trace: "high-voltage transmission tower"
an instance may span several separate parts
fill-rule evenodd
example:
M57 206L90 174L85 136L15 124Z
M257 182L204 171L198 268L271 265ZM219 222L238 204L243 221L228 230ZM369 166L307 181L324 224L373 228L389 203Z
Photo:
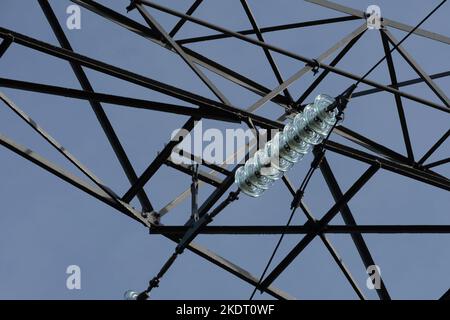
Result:
M75 51L51 6L51 1L37 0L58 42L57 46L0 26L0 57L6 58L9 48L19 46L66 61L79 82L82 90L0 77L0 87L83 100L89 103L129 182L129 189L123 194L114 193L114 186L107 186L4 94L0 93L3 102L88 178L84 181L8 137L0 134L0 144L6 148L148 228L152 234L161 235L175 242L175 251L167 261L161 261L162 270L151 280L147 290L129 294L131 298L145 299L179 255L188 250L254 287L256 291L264 292L278 299L293 299L291 295L275 287L273 283L316 237L321 241L359 298L366 299L365 295L329 238L328 234L349 234L366 269L377 264L362 234L450 233L449 225L408 225L405 218L405 225L358 225L348 203L374 175L383 169L405 177L413 183L421 183L450 192L450 179L435 170L450 163L449 157L430 162L432 155L444 145L450 134L450 128L436 141L428 141L428 151L418 155L410 135L411 129L405 115L404 104L414 102L417 108L432 109L449 121L450 101L445 91L434 80L450 76L450 69L428 75L401 43L419 37L449 45L450 37L423 29L420 25L410 25L380 17L380 27L375 30L380 36L379 44L384 52L382 61L387 67L389 83L381 83L371 80L363 70L356 74L339 67L339 63L359 40L365 36L372 16L362 11L324 0L305 0L325 10L334 10L340 16L280 25L260 26L251 9L252 1L237 0L252 28L245 30L233 31L195 16L196 10L209 0L195 0L186 12L180 12L150 0L131 1L120 13L94 0L70 0L75 4L103 19L141 37L151 45L158 45L179 56L192 72L192 79L200 79L215 97L211 99L81 54ZM212 224L213 218L227 210L239 210L239 199L246 196L235 183L235 172L242 166L211 163L187 153L194 165L179 164L171 160L171 153L180 151L181 135L168 141L141 174L137 174L106 113L103 104L111 104L190 117L182 127L185 134L192 131L197 121L211 119L252 129L256 132L275 129L281 130L312 101L319 85L330 76L338 76L355 85L336 87L338 104L357 104L367 99L376 99L376 93L384 92L392 95L392 107L396 110L406 154L402 154L347 127L344 120L331 128L332 133L312 148L312 169L299 189L285 173L278 184L292 195L291 209L301 211L308 221L303 225L295 225L280 220L280 225L239 225L227 226ZM263 275L253 275L241 267L195 242L195 238L202 234L268 234L281 236L278 246L285 234L299 235L299 242L274 266L268 264ZM261 50L267 60L267 66L279 85L274 88L269 88L218 61L211 59L190 48L191 44L207 44L222 39L232 39ZM339 26L355 20L360 21L359 26L320 55L311 58L265 42L266 34L285 30L332 25L338 30ZM151 196L144 189L163 166L169 166L192 180L192 186L163 208L154 208ZM87 68L176 99L181 103L166 103L95 91L86 73ZM324 187L331 192L334 203L326 212L314 214L308 207L303 193L314 169L323 176ZM327 159L330 152L367 164L368 168L347 190L343 190ZM224 93L212 81L205 70L259 96L258 100L248 108L233 105ZM192 201L192 212L187 212L185 224L180 225L164 225L164 216L183 201ZM277 56L284 56L304 65L287 79L283 77L275 61ZM400 82L393 56L394 51L414 70L416 77ZM210 30L208 35L178 39L177 34L186 24L194 24ZM403 91L407 86L424 83L437 99L433 100ZM269 101L283 111L283 115L276 117L261 116L255 113ZM171 30L166 30L154 16L155 11L174 16L178 21ZM293 94L291 85L309 74L309 84L304 91ZM390 299L389 286L382 278L376 292L380 299ZM202 203L198 203L198 191L206 183L215 189ZM138 11L145 23L138 22L126 15L131 11ZM392 29L402 30L406 38L399 40L391 33ZM450 10L444 0L425 19L438 10ZM338 215L342 215L343 225L329 224ZM135 208L130 204L137 197L141 208ZM441 295L443 299L450 297L448 292ZM186 107L182 103L188 103L196 107Z

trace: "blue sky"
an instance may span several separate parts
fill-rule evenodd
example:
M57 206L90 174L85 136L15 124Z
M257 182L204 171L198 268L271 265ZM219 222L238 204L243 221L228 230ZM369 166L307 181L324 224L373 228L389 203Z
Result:
M0 219L0 299L120 299L127 289L143 290L176 245L161 236L153 235L137 223L5 149L0 147L0 197L2 204ZM1 88L3 92L51 134L118 194L124 194L129 184L88 103L83 101ZM82 8L82 30L65 30L74 51L211 98L215 98L178 56ZM450 287L448 272L450 266L449 235L374 235L364 236L392 297L398 299L436 299ZM349 203L358 224L450 224L450 200L446 191L385 171L379 171ZM154 299L248 299L253 287L186 250L152 293ZM316 239L273 284L300 299L353 299L357 298L320 239ZM169 139L172 131L186 122L186 117L103 104L105 109L137 172L141 173ZM343 123L348 127L403 154L405 150L393 96L384 92L351 100ZM79 84L68 63L14 44L0 60L0 77L78 88ZM259 199L244 197L230 206L214 221L215 225L252 224L284 224L288 217L291 197L280 181ZM189 45L189 47L271 88L277 85L261 49L234 39ZM195 240L245 268L256 276L260 274L277 240L277 236L217 236L203 235ZM363 23L357 20L332 25L269 33L263 35L268 42L313 59ZM248 0L259 26L267 26L340 16L337 12L301 1ZM56 45L56 40L37 2L5 0L0 3L0 26L13 30ZM420 158L448 128L448 115L408 100L403 100L416 158ZM5 106L0 109L0 132L46 157L71 172L81 175ZM415 26L439 1L339 1L340 4L363 10L370 4L380 5L383 16ZM450 70L448 45L412 35L403 45L429 74ZM194 15L232 30L249 29L250 25L238 1L204 0ZM363 75L383 54L379 32L368 30L339 64L340 68ZM154 206L159 209L190 186L190 177L163 166L145 187ZM173 103L177 100L85 68L95 91ZM367 274L350 237L346 235L329 235L332 241L369 299L378 297L365 287ZM368 166L329 152L327 156L342 189L346 190ZM318 219L334 203L321 175L316 173L304 198ZM258 100L257 96L209 72L204 71L236 107L246 108ZM424 24L423 28L449 36L447 3ZM350 84L349 80L331 74L313 93L339 94ZM82 290L66 290L66 267L73 264L80 265L82 274ZM167 215L163 223L180 225L191 215L189 199ZM299 61L273 54L285 79L305 65ZM396 52L394 56L399 81L417 77L413 71ZM187 23L177 35L177 39L215 32ZM298 186L309 166L310 156L296 166L288 176ZM285 239L272 267L300 240L301 235L288 235ZM426 85L418 84L401 90L439 102ZM71 1L50 1L62 26L67 19L66 8ZM290 87L296 98L314 79L310 72ZM166 30L170 30L178 19L149 9ZM274 119L281 114L280 107L269 103L257 113ZM384 63L369 78L384 83L390 82L387 69ZM98 1L125 15L128 1ZM192 1L160 1L160 3L184 12ZM429 159L433 161L448 157L450 149L448 141ZM223 129L230 127L214 121L204 121L203 126ZM450 79L439 79L435 82L447 93ZM214 189L202 186L199 199L204 200ZM298 211L293 223L303 224L306 218ZM449 177L448 164L435 170ZM137 12L130 12L128 16L143 23ZM406 33L390 29L398 40ZM331 224L343 224L338 215ZM332 139L344 143L342 138L333 135ZM264 294L257 298L271 298Z

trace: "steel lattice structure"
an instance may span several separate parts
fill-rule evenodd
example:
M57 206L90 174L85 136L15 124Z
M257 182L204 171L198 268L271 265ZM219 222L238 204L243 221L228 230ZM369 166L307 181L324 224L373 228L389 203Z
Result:
M450 162L450 157L434 162L428 161L432 154L445 143L450 134L450 128L438 141L430 142L430 150L420 157L414 154L402 101L411 100L426 108L435 108L446 118L450 112L450 101L446 94L433 80L450 76L449 70L428 75L401 45L396 49L417 74L417 78L399 82L390 49L399 42L389 30L394 28L449 45L450 37L383 18L380 33L391 82L384 84L367 79L337 67L339 62L367 30L365 12L324 0L310 0L306 1L343 13L342 17L307 21L298 23L265 27L259 26L246 0L240 1L253 29L232 31L195 17L194 13L203 1L196 0L185 14L147 0L133 0L127 10L138 10L148 25L142 24L93 0L70 0L74 3L180 56L193 72L193 77L198 77L218 99L213 100L83 55L75 52L47 0L37 0L59 42L58 47L8 29L0 27L0 57L13 45L19 45L69 62L83 90L10 79L0 78L0 87L10 88L84 100L89 102L130 183L130 189L123 195L118 195L102 182L6 96L1 92L0 99L67 159L89 178L91 184L67 172L44 158L4 136L0 135L0 144L15 153L149 228L152 234L161 234L177 244L176 255L187 249L244 281L278 299L292 299L290 295L273 286L273 282L310 243L314 238L319 237L358 296L363 300L365 296L326 235L332 233L349 234L366 267L376 264L361 234L368 233L450 233L450 225L357 225L354 216L347 203L378 170L385 170L450 192L450 179L432 170ZM299 205L308 220L304 226L209 226L212 218L223 210L227 204L235 199L233 193L223 202L219 202L232 188L236 166L232 168L203 161L199 164L212 172L199 171L192 188L160 210L154 208L144 188L163 165L168 165L185 174L192 175L191 168L171 162L169 158L181 140L170 140L141 175L137 175L103 108L102 103L189 116L189 120L182 127L188 131L192 131L196 120L210 119L266 129L282 129L286 118L300 110L317 86L331 73L370 86L371 89L354 91L353 99L384 91L393 95L399 118L407 154L403 155L342 125L335 128L334 134L360 146L360 150L334 141L333 137L325 143L325 150L366 163L370 167L346 192L342 191L325 155L320 161L319 168L336 203L317 221L302 198ZM300 241L262 281L237 265L192 241L200 234L285 234L304 234ZM234 38L262 49L280 86L270 89L187 47L191 43L205 42L224 38ZM361 20L361 25L318 57L310 58L264 42L264 33L305 27L344 23L353 20ZM197 108L95 92L83 68L87 68L172 97L197 106ZM189 218L184 226L164 226L162 217L191 194L195 203L199 180L216 188L197 210L198 219ZM243 88L259 95L260 99L246 110L233 106L227 98L201 70L206 69ZM304 63L304 67L284 80L273 58L273 52ZM213 35L174 40L175 36L187 21L216 31ZM405 92L400 88L424 82L439 99L439 103ZM289 86L303 76L312 72L318 73L305 91L295 100L289 90ZM284 115L274 120L254 113L270 100L286 110ZM179 18L178 22L172 30L166 31L150 13L148 7ZM380 299L392 298L382 280L377 293ZM286 175L282 180L294 198L297 190ZM330 221L338 214L342 215L345 225L329 225ZM142 207L139 211L129 204L136 196ZM225 175L224 179L218 178L215 173ZM170 266L170 259L163 272ZM448 297L450 290L442 298ZM332 57L329 63L323 62Z

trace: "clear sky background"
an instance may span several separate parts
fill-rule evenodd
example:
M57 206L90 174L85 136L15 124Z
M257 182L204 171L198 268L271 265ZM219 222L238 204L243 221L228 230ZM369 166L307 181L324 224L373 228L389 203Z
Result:
M5 149L0 147L0 299L121 299L127 289L143 290L176 245L161 236L151 235L139 224ZM1 88L3 92L40 124L118 194L123 194L130 186L88 102ZM437 299L450 287L450 235L375 235L363 235L393 299ZM215 98L178 56L82 8L82 30L65 30L73 48L77 52L208 97ZM379 171L349 203L358 224L450 224L450 199L446 191L385 171ZM249 299L252 286L186 250L152 293L153 299ZM169 139L172 131L186 122L186 117L103 104L105 109L138 174L144 170ZM320 240L316 239L273 284L300 299L353 299L357 297ZM393 96L384 92L351 100L344 125L406 155ZM14 44L0 60L0 77L78 88L79 84L68 63ZM213 222L217 225L250 224L285 224L290 212L291 195L280 181L257 200L243 195ZM277 84L261 49L234 39L189 45L195 50L272 89ZM316 57L359 26L364 21L356 20L342 23L264 34L266 41L311 58ZM203 235L195 240L259 276L279 236L219 236ZM337 12L301 1L248 0L260 27L340 16ZM0 26L58 45L36 0L3 0L0 4ZM404 99L404 106L416 158L420 158L448 128L449 118L446 114ZM0 132L37 152L70 171L81 175L3 104L0 108ZM439 1L338 0L341 4L363 10L370 4L380 5L383 16L415 26ZM412 35L403 45L429 74L450 70L449 45ZM239 1L205 0L194 15L232 30L251 28ZM368 30L339 64L340 68L363 75L383 54L379 32ZM190 177L163 166L145 187L153 204L159 210L190 185ZM174 99L85 68L95 91L153 100L179 103ZM365 287L367 274L349 235L329 235L330 239L348 266L368 298L377 299L376 293ZM347 189L369 166L329 152L327 157L343 190ZM316 173L306 193L306 202L318 219L334 203L320 173ZM258 100L257 96L209 72L204 71L236 107L245 108ZM449 36L450 4L446 4L424 24L423 28ZM313 93L339 94L350 84L349 80L331 74ZM67 290L65 268L73 264L81 266L81 290ZM300 61L273 54L285 79L304 66ZM182 224L190 215L189 199L166 216L165 224ZM418 77L398 54L394 54L399 82ZM209 30L187 23L177 35L177 39L214 33ZM272 267L301 239L302 235L288 235L285 239ZM310 156L290 172L289 176L297 187L309 166ZM402 90L439 102L426 85L418 84ZM52 0L51 4L61 24L65 27L67 0ZM290 88L296 98L315 79L310 72ZM170 30L178 19L148 8L166 30ZM269 103L257 113L275 119L283 111L276 105ZM384 63L369 78L383 83L390 83L387 69ZM193 1L172 1L160 2L184 13ZM450 156L448 140L429 160L434 161ZM128 1L104 1L100 2L124 14ZM435 81L449 96L450 79L440 79ZM212 121L204 121L203 126L225 129L225 125ZM214 189L202 186L199 197L204 200ZM305 218L298 209L294 224L304 224ZM449 177L449 164L435 169ZM127 15L143 23L137 11ZM406 33L390 29L398 40ZM338 214L331 224L344 223ZM344 142L333 134L332 139ZM272 298L264 294L257 298Z

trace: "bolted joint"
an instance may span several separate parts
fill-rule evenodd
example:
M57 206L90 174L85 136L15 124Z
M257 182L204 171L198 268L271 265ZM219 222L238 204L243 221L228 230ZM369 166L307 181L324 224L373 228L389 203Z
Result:
M422 169L425 167L421 164L416 162L412 162L411 165L413 168L418 169Z
M314 219L314 220L311 225L311 231L317 234L320 234L324 232L326 228L326 224L322 223L320 220Z
M227 200L231 203L232 202L239 199L240 188L239 190L238 188L238 190L234 192L230 192L230 193Z
M154 224L158 225L160 224L161 216L158 212L154 211L153 211L149 213L145 213L148 217L149 222L153 223Z
M312 59L312 63L307 63L307 67L308 66L312 68L311 71L312 71L314 76L320 71L320 62L316 59Z
M160 280L156 277L154 277L149 283L149 289L155 288L160 286L159 285Z

